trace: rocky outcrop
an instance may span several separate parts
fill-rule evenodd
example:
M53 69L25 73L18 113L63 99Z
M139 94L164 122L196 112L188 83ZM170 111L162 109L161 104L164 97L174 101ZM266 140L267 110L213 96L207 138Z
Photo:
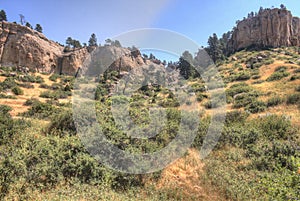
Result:
M29 67L27 68L43 72L48 72L56 70L58 58L62 56L63 47L56 43L48 39L42 34L27 27L12 23L4 22L0 22L0 62L2 66L16 66Z
M55 42L48 39L42 34L27 27L12 23L6 22L0 22L0 62L1 66L11 66L20 67L40 72L47 72L49 73L54 72L62 74L74 75L77 72L78 68L84 66L84 62L89 58L91 53L97 48L93 47L86 47L73 50L65 51L63 46ZM141 54L138 50L132 51L127 48L124 48L112 46L101 46L92 54L98 54L98 57L92 57L97 59L97 66L95 63L95 68L99 68L99 62L101 63L101 67L106 68L110 67L111 69L121 71L128 71L136 67L146 64L148 62L143 60Z
M120 72L123 71L129 71L135 68L140 67L144 65L152 63L150 60L145 60L143 59L139 50L131 50L127 48L123 48L112 46L102 46L100 47L99 47L94 51L92 53L86 61L84 65L83 66L83 72L84 72L90 75L98 75L102 73L106 70L108 69Z
M269 47L292 46L300 46L300 18L292 16L291 12L285 9L280 9L276 8L274 9L265 9L260 11L257 16L250 17L238 23L236 28L234 30L231 38L228 44L228 48L229 52L233 52L249 47L253 46L262 47Z

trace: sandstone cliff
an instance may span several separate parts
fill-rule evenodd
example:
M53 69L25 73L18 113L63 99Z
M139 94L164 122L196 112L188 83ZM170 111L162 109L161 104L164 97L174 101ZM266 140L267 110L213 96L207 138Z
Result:
M230 52L234 52L251 46L268 47L293 46L300 46L300 18L292 16L291 12L285 9L280 9L276 8L274 9L266 9L262 10L255 16L245 19L237 24L237 26L234 30L231 38L228 44L228 48Z
M32 70L49 73L53 72L71 75L74 75L79 67L83 66L84 61L88 58L90 54L95 48L91 47L87 47L69 51L70 52L64 52L64 47L57 43L48 39L42 34L27 27L12 23L6 22L0 22L0 65L5 66L26 67ZM97 49L97 53L101 54L101 62L104 64L109 65L112 69L117 70L127 71L138 66L145 64L143 58L138 50L133 52L126 48L122 48L113 46L102 46Z

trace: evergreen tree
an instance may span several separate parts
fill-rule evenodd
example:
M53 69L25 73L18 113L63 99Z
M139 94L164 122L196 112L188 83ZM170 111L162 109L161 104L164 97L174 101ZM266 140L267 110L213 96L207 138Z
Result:
M287 9L285 5L283 4L281 4L280 7L281 9L286 10Z
M0 13L0 21L7 21L7 19L6 12L3 10L1 10Z
M36 24L35 29L37 31L41 33L43 32L43 30L40 24Z
M118 47L122 47L120 42L117 40L116 39L113 43L114 46Z
M179 59L179 64L177 68L179 69L181 75L186 79L191 78L189 77L196 78L194 77L199 77L199 73L196 70L194 66L194 61L193 57L191 53L187 51L185 51Z
M205 49L210 56L214 62L215 62L223 58L222 46L220 42L220 41L215 33L212 35L214 36L210 36L208 40L208 47L206 48Z
M81 48L82 46L80 42L81 41L75 40L73 40L72 44L74 49L75 48Z
M73 43L73 39L70 37L69 36L66 40L66 44L69 48Z
M95 34L93 33L92 33L90 38L88 42L89 44L89 46L97 46L97 39Z
M33 29L33 28L29 22L26 22L25 26L29 27L29 28Z

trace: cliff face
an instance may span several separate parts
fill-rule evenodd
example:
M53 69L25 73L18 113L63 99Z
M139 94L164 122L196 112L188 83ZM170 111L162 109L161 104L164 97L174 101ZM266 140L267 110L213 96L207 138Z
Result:
M95 48L91 47L82 48L67 52L64 52L64 47L59 44L48 39L42 34L27 27L16 24L5 22L0 22L0 66L5 66L26 67L32 70L36 70L38 72L53 72L71 75L75 74L78 68L83 66L84 62ZM107 63L113 69L117 70L128 71L138 66L145 64L141 56L139 51L131 52L130 49L111 46L106 46L100 47L97 50L101 57L101 62Z
M49 72L56 69L58 57L60 57L63 50L63 47L54 42L49 40L42 34L31 29L27 27L11 23L4 22L0 22L0 61L1 65L19 66L23 66L40 71Z
M228 48L230 52L234 52L251 46L268 47L293 46L300 46L300 18L292 16L291 12L285 9L275 9L267 9L260 11L258 15L244 20L238 23L237 27L233 32L232 37L228 44Z

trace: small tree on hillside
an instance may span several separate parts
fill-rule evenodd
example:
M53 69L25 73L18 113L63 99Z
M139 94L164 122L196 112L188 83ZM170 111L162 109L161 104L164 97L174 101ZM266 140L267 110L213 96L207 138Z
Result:
M40 24L36 24L35 29L37 31L41 33L43 32L43 30Z
M93 33L92 33L90 38L88 42L89 44L89 46L97 46L97 39L95 34Z
M66 40L66 44L69 48L72 44L73 42L73 39L70 37L69 36Z
M7 21L7 19L6 12L3 10L1 10L0 13L0 21Z
M121 41L115 40L113 43L114 46L118 47L122 47L121 43L119 42Z
M283 4L281 4L280 7L281 9L286 10L287 9L285 5Z
M33 29L33 28L29 22L26 22L25 26L29 27L29 28Z
M220 41L215 33L214 32L213 36L210 36L208 40L208 47L206 48L205 49L215 63L217 61L221 59L222 59L223 56L222 47L220 43Z

